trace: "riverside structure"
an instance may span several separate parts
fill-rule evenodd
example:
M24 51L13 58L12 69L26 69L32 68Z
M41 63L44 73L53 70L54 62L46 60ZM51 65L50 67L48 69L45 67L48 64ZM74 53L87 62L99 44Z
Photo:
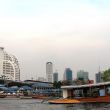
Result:
M84 85L72 86L74 85L66 86L62 86L63 95L63 99L50 100L49 103L59 104L63 104L76 103L96 103L105 102L103 103L108 102L110 102L110 82L103 82L105 83L91 84Z

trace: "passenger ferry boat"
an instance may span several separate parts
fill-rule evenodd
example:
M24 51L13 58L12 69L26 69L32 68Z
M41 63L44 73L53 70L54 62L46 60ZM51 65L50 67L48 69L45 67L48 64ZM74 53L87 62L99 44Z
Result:
M6 94L4 94L4 91L0 91L0 98L5 98L6 96Z
M110 82L103 82L105 83L90 84L85 85L81 85L73 86L74 85L67 86L63 86L61 87L63 92L63 98L59 99L51 100L47 101L50 103L57 104L67 104L82 103L95 103L99 102L98 103L102 102L106 103L104 102L110 102Z

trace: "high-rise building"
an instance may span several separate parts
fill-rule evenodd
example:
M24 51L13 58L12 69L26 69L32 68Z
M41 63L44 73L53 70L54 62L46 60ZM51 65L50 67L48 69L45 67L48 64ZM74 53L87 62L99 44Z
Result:
M48 82L53 82L53 66L52 62L47 62L46 65L46 77Z
M58 72L54 72L56 73L53 73L53 82L56 82L54 81L58 82Z
M64 80L72 81L73 77L72 76L72 70L70 68L66 68L64 74Z
M83 81L88 81L89 79L89 73L82 70L81 70L77 72L77 78L80 79L85 80Z
M17 58L15 56L11 55L10 55L6 52L5 52L3 47L0 47L0 78L4 79L2 78L4 78L8 80L15 80L19 81L20 79L20 70Z
M98 83L103 82L102 75L102 74L103 73L99 72L95 74L95 79L97 84Z

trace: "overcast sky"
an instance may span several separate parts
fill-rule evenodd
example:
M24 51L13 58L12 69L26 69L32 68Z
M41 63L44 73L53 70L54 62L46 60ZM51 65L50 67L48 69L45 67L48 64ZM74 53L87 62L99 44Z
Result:
M0 0L0 46L5 47L5 51L16 56L19 60L21 72L21 80L27 79L31 79L32 76L35 79L40 76L44 76L45 78L46 72L46 62L49 61L53 62L54 71L57 70L61 80L64 72L64 69L68 67L73 70L73 78L76 78L76 72L81 69L90 72L90 79L94 79L94 75L99 71L99 65L102 71L110 67L110 0Z

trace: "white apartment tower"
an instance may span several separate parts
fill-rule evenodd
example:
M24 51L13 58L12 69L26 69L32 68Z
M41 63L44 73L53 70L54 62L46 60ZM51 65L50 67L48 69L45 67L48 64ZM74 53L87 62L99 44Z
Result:
M3 47L0 47L0 78L4 78L3 77L8 80L10 80L19 81L20 79L20 70L17 58L15 56L11 55L10 55L6 52L5 52Z
M46 78L48 82L53 82L53 66L52 62L47 62L46 65Z

